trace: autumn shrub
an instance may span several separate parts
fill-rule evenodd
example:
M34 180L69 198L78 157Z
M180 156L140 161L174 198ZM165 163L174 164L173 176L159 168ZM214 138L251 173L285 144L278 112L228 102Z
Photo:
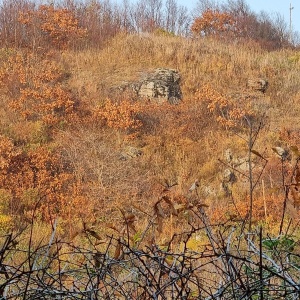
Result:
M42 221L48 221L54 219L59 216L65 218L66 222L71 223L75 220L75 216L79 216L81 212L87 212L87 208L81 209L82 206L86 199L83 195L80 185L72 173L72 170L68 164L63 162L61 155L58 150L51 150L44 146L37 147L27 151L15 145L12 140L4 136L1 136L1 150L0 154L1 162L0 179L2 188L1 207L1 215L8 217L14 217L14 225L19 226L24 223L29 222L33 216Z
M208 9L202 13L201 17L196 17L191 27L191 31L195 34L199 35L208 36L213 35L219 37L232 35L233 36L237 35L239 31L236 21L233 16L226 12L219 11L219 10Z
M269 225L270 227L278 225L280 223L282 215L283 203L284 198L282 195L270 194L266 195L262 195L258 196L258 195L254 198L253 207L253 221L257 224L262 224ZM236 197L235 208L231 207L232 211L236 213L241 220L247 218L249 208L248 206L249 200L246 195L244 198L240 197Z
M249 40L255 42L260 46L270 51L286 47L291 47L292 45L287 27L283 19L279 16L271 16L265 12L258 14L252 11L246 2L236 1L235 2L229 1L227 3L217 4L219 3L207 2L199 3L200 13L195 19L191 27L191 31L198 36L209 36L213 35L219 38L225 36L234 38L235 42L242 43L249 41Z
M8 56L7 60L3 61L0 70L0 79L2 90L9 98L8 103L8 107L17 113L24 121L39 122L43 122L46 126L55 127L62 125L70 120L76 109L77 101L74 96L64 85L64 81L66 77L66 73L57 62L49 57L40 57L31 53L23 52L15 52Z
M24 34L29 43L26 46L36 51L39 46L48 50L52 47L55 49L67 49L72 43L76 43L76 40L83 38L86 34L86 30L80 27L78 21L73 11L63 7L55 7L53 3L49 5L40 5L37 9L33 9L21 12L19 16L19 21L24 27Z
M34 217L43 222L48 222L58 216L63 217L66 222L72 223L78 215L79 209L85 199L80 198L84 194L74 186L78 186L77 180L72 173L70 166L63 158L59 149L52 143L56 130L62 129L74 121L77 102L72 92L66 88L65 83L67 73L51 54L40 56L31 52L11 50L5 53L1 60L1 90L5 97L4 106L10 113L9 118L3 120L4 127L1 138L1 185L5 193L11 197L5 206L1 206L1 213L6 223L6 227L14 226L18 227L29 222ZM81 203L74 204L79 197Z
M141 105L137 102L131 101L128 99L122 99L119 101L114 101L107 99L103 106L99 106L94 109L93 114L93 118L99 122L103 121L105 125L109 127L114 129L123 131L132 137L136 134L138 129L142 126L142 124L138 117L138 114L141 109Z
M229 97L217 91L208 85L201 88L197 93L196 91L195 97L197 100L206 102L208 110L214 114L216 118L216 121L226 128L232 128L237 127L243 122L245 118L253 118L254 112L251 106L251 102L238 103Z

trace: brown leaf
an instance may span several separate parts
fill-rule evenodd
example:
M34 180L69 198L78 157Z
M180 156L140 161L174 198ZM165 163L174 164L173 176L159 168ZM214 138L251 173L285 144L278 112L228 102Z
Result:
M121 255L122 245L119 240L118 243L119 244L117 244L113 258L117 260L118 259L119 259Z
M154 206L154 212L158 218L159 215L159 217L164 218L165 216L165 215L160 204L161 200L160 200L156 202Z
M135 215L134 214L130 214L130 215L125 216L125 221L129 223L131 223L135 221Z
M163 224L163 219L165 216L165 214L161 206L161 202L164 201L167 203L169 208L170 208L171 214L176 215L177 217L178 213L170 199L167 195L165 195L162 197L155 203L154 208L154 212L156 216L157 220L158 228L157 228L160 233L162 232Z
M98 268L99 268L102 262L102 254L98 252L97 252L93 255L94 263L95 267Z
M300 184L294 184L290 186L290 190L293 201L293 204L295 208L299 209L300 207Z
M295 180L297 184L300 183L300 172L299 167L297 167L295 176Z
M210 206L204 203L200 203L196 206L199 208L204 207L204 208L208 208Z
M177 209L175 209L173 204L168 196L163 196L162 199L163 200L167 203L170 208L171 212L171 214L175 215L177 216L178 214L176 210Z
M134 224L132 223L128 223L128 227L134 231L135 234L137 231Z
M264 157L257 151L252 149L251 152L257 156L265 160L266 160L265 157Z
M127 226L135 232L136 232L136 229L134 223L136 220L136 218L134 214L130 214L126 216L124 214L124 223L122 223L126 226L125 227Z
M163 225L163 219L159 216L157 216L157 225L158 225L157 229L159 233L162 233Z
M93 230L89 229L85 229L86 231L87 232L94 237L99 240L101 240L101 238L98 234L98 233Z

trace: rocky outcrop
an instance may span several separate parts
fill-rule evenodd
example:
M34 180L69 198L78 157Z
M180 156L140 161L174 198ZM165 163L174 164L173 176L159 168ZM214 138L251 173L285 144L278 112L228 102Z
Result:
M178 104L182 98L182 94L180 86L180 75L177 70L171 69L159 68L154 70L154 72L144 74L143 78L136 82L126 82L112 90L124 93L125 92L133 94L139 99L145 99L159 103L168 102L172 104Z
M259 78L255 78L257 79L248 79L247 83L247 87L249 90L263 92L261 93L265 93L268 87L268 81L265 79Z
M179 73L175 70L171 69L162 69L160 68L155 70L153 74L148 74L144 80L142 80L138 93L139 97L150 99L154 99L159 102L165 102L167 101L172 104L178 104L182 98L182 93L180 87L180 77Z
M237 180L236 176L232 170L230 169L225 169L223 173L223 177L222 184L223 191L224 191L226 196L231 196L232 186Z
M248 156L240 157L236 155L234 155L231 149L226 149L224 153L225 162L234 169L238 170L241 172L248 172L249 170L249 160ZM254 168L254 164L252 161L252 165Z

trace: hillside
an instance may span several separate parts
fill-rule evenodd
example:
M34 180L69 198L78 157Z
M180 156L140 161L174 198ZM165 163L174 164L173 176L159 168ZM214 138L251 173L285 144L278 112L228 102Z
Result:
M21 13L14 21L15 35L6 28L0 37L5 42L0 50L0 215L1 252L0 295L9 299L47 299L55 296L70 299L184 299L265 299L297 299L299 292L299 246L300 170L298 165L300 156L300 76L300 53L283 36L268 40L257 36L246 38L237 25L246 24L233 22L233 27L223 26L186 35L148 22L146 30L124 29L113 15L108 23L98 23L90 17L97 11L101 17L104 10L93 2L85 7L56 8L52 5L43 5L31 10L29 4L19 2ZM141 98L135 87L158 69L179 74L182 99L168 102L156 96ZM209 14L228 17L228 13L208 10ZM262 26L252 14L253 25ZM196 19L194 29L205 19ZM272 22L268 28L273 33Z
M267 159L267 164L260 174L264 161L257 155L253 158L255 176L259 179L254 191L256 221L266 221L271 227L277 225L281 217L281 205L284 198L282 176L287 180L295 180L289 177L295 162L290 148L299 144L298 100L299 96L299 56L297 51L287 50L268 52L249 42L243 45L212 39L195 39L149 35L128 35L120 34L113 39L101 50L63 51L50 54L44 57L20 51L2 51L2 103L1 107L2 139L2 202L3 228L7 227L6 220L11 220L11 211L18 216L18 222L28 219L35 205L44 220L64 216L62 222L70 225L76 232L82 230L82 222L105 225L121 226L123 218L120 208L127 214L135 214L138 226L143 226L147 215L153 214L154 205L162 195L167 183L174 186L170 191L173 204L183 206L190 202L188 189L196 179L199 183L198 192L212 220L224 220L237 210L246 214L248 207L249 190L247 177L238 173L247 173L247 141L249 130L242 120L229 113L235 109L253 114L253 128L263 121L253 149ZM157 68L177 69L181 76L182 101L179 105L162 104L132 99L130 94L113 92L113 88L125 81L136 80L143 74ZM252 78L266 78L269 84L266 94L247 88L247 81ZM238 179L232 186L232 197L221 187L225 174L230 169ZM285 170L282 175L281 160L271 149L278 146L289 151L290 159L283 162ZM229 150L237 161L244 159L244 170L231 168L225 157ZM132 159L120 160L120 155L130 147L138 149L141 155ZM220 117L226 111L227 122L234 119L235 127L221 126ZM16 90L17 76L21 87L23 75L27 83L25 92ZM265 214L262 201L266 201L270 211ZM55 95L54 102L49 101L47 92ZM46 102L35 108L34 100ZM53 107L58 112L55 116L52 111ZM74 232L64 233L72 237ZM11 204L5 203L9 197ZM47 204L43 204L44 196Z
M212 39L191 39L150 35L146 36L129 35L116 37L101 52L89 51L64 56L64 61L69 65L71 76L69 83L73 89L80 90L81 85L85 87L84 97L92 107L99 105L109 96L109 88L118 85L123 81L135 79L142 73L159 67L175 69L180 72L182 78L181 85L184 99L178 106L142 104L137 115L142 124L135 138L127 140L125 132L105 131L100 133L96 125L91 131L76 128L77 135L82 132L76 139L78 149L87 155L89 161L79 158L77 168L82 170L84 165L90 167L82 176L89 176L98 171L92 169L94 165L100 166L101 172L93 183L96 195L110 194L108 202L119 207L120 203L124 203L130 213L140 214L135 209L127 207L130 202L142 209L145 203L152 205L158 198L166 182L177 185L174 197L182 198L187 197L188 189L195 180L199 180L201 198L209 207L211 214L218 214L217 209L227 207L227 201L221 186L224 169L229 169L217 160L223 160L226 152L229 148L237 158L243 158L247 153L247 129L240 123L234 128L223 127L217 120L220 110L212 111L208 109L209 103L226 100L244 110L251 109L256 117L264 116L264 126L260 132L254 149L263 155L268 161L256 188L257 198L262 198L262 180L267 194L268 206L278 206L284 197L281 192L282 186L280 160L272 150L273 147L279 146L288 150L299 143L299 132L297 99L298 95L298 55L296 51L284 50L273 52L262 51L256 44L237 45ZM238 176L239 180L233 185L233 199L244 202L249 195L245 178ZM143 154L138 158L123 162L117 160L118 153L127 146L139 147ZM247 88L248 78L267 78L269 86L265 95ZM259 157L255 157L255 165L259 166L264 164ZM273 211L272 219L281 216L280 211ZM293 167L294 161L288 161L286 172ZM107 202L104 196L103 203L105 208ZM98 151L97 155L89 151ZM72 137L71 133L67 131L67 135ZM222 216L214 215L217 219ZM254 121L253 126L258 126ZM62 140L68 140L63 136Z

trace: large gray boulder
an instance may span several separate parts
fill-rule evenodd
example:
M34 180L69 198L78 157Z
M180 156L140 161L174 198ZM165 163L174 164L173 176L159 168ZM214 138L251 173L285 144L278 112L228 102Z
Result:
M168 102L172 104L178 104L182 98L182 94L180 86L180 76L179 72L173 69L162 68L158 68L152 72L144 74L140 80L133 82L128 82L126 81L121 85L112 89L112 92L130 93L134 95L139 99L145 99L150 101L154 101L160 103Z
M269 84L267 80L266 79L258 78L254 78L256 79L250 78L252 79L248 79L247 83L247 87L249 90L256 91L260 92L265 93L267 89Z
M182 94L180 86L180 75L176 70L172 69L166 69L158 68L152 73L146 75L146 78L141 81L141 84L138 92L138 96L142 98L153 99L159 103L168 102L172 104L178 104L182 98Z

